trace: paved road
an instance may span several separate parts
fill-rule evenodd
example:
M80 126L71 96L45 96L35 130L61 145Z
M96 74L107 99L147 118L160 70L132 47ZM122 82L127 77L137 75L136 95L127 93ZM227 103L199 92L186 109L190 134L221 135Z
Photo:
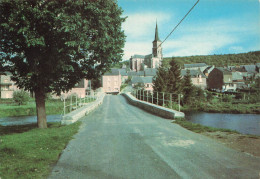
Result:
M75 135L75 139L71 140L67 147L62 154L57 164L53 169L49 178L55 178L63 179L67 178L84 179L88 178L95 179L104 179L108 178L115 179L119 178L134 179L146 179L189 178L204 178L208 179L213 178L258 178L260 170L260 159L228 148L204 136L186 130L168 120L152 115L128 104L123 96L119 96L109 95L105 97L103 105L84 119L79 133Z

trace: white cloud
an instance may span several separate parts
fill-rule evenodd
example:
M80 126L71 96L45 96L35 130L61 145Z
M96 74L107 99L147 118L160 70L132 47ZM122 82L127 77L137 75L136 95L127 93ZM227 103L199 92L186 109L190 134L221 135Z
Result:
M197 34L187 35L183 36L175 40L167 41L163 44L164 54L165 57L178 56L203 55L205 55L212 54L215 50L225 46L228 45L235 43L237 40L231 36L224 34L201 33L195 33Z
M158 12L159 13L147 12L143 12L145 13L141 13L129 14L127 15L128 17L122 27L123 27L128 38L133 40L134 39L144 38L144 36L151 35L147 32L153 32L152 34L154 34L155 24L157 18L158 23L163 23L171 18L171 15L169 14Z

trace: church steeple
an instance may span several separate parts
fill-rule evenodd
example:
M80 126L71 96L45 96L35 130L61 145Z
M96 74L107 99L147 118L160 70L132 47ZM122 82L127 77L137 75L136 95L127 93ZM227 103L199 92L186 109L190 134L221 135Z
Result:
M158 33L157 20L156 23L155 33L155 37L154 41L160 41Z
M162 59L162 51L161 42L159 38L158 31L157 21L156 21L155 36L155 38L153 42L153 47L152 51L153 57L157 57L161 59Z

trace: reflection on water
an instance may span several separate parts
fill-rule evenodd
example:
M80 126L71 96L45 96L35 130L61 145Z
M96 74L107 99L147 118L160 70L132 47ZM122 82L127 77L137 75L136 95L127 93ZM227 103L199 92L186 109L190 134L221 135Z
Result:
M0 125L4 126L17 125L22 125L26 124L37 123L37 116L22 116L18 117L8 117L0 118ZM47 118L47 122L60 122L61 120L61 115L48 115Z
M235 130L241 133L246 134L260 135L260 115L258 114L236 114L216 113L212 113L198 112L196 113L185 113L186 117L186 119L194 123L197 123L202 125L207 126L218 128L222 128Z

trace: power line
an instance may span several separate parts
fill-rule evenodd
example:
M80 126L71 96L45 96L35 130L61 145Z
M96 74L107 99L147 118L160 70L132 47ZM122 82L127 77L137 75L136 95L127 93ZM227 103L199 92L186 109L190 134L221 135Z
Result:
M158 47L160 47L168 38L176 29L182 22L186 17L193 9L198 3L200 1L198 0L193 6L186 14L181 20L174 28L169 34Z

